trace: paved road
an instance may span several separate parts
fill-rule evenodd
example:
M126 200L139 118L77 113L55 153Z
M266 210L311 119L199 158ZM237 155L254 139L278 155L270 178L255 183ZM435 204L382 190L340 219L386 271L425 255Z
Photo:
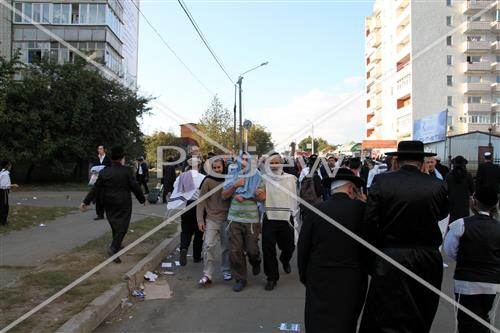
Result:
M95 209L93 205L86 213L76 212L59 218L49 223L44 227L35 227L9 233L5 235L0 235L0 266L35 266L50 258L97 238L109 230L109 226L106 220L94 221ZM64 206L77 208L85 195L85 192L19 192L13 194L10 199L11 205L21 204L43 206ZM151 215L158 216L164 216L165 205L160 204L143 206L135 201L134 204L132 222ZM12 270L6 271L0 268L0 283L3 284L13 279L17 275Z
M276 290L269 292L263 290L265 276L251 277L247 288L242 293L234 293L231 289L232 283L226 283L219 277L212 286L203 289L197 288L196 283L201 274L202 265L189 262L188 266L178 269L175 276L167 277L171 289L173 293L172 298L165 300L156 300L140 302L133 309L132 314L128 313L119 319L114 316L107 319L95 332L100 333L131 332L278 332L280 323L300 323L303 333L304 288L298 281L296 266L290 275L283 276ZM454 331L454 316L453 307L442 300L431 332L438 333L449 333ZM443 289L446 293L451 294L453 266L445 270Z

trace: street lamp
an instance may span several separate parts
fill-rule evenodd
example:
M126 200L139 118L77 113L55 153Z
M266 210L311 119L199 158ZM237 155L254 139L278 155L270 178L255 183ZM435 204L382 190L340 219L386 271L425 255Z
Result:
M244 75L250 72L268 64L268 62L266 61L257 66L250 69L246 71L239 75L237 83L239 90L239 148L241 152L243 149L243 136L242 111L242 87L243 75ZM234 127L233 132L235 138L236 128L236 120L234 123ZM234 109L234 119L236 119L236 107ZM236 102L235 105L236 106Z

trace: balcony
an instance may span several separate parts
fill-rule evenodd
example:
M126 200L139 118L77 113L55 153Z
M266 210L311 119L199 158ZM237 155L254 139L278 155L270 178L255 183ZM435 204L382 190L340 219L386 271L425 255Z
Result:
M482 82L478 83L464 83L463 90L464 93L489 93L491 90L491 83L489 82Z
M382 107L382 102L381 98L376 98L373 104L373 108L376 110L380 110Z
M411 44L409 43L405 44L402 44L397 46L397 57L400 58L401 58L411 53Z
M496 62L493 62L491 65L491 71L494 72L498 72L496 73L500 72L500 63Z
M491 112L492 108L492 107L491 103L465 103L464 106L464 112Z
M378 33L376 34L375 34L372 42L372 46L376 48L381 45L382 39L381 35L382 34Z
M468 0L463 2L463 13L469 15L467 14L472 14L478 11L483 10L489 8L495 8L496 6L496 2L492 1L483 0L471 1Z
M465 32L481 32L490 31L491 29L492 22L488 21L470 21L472 22L467 22L466 29L465 27Z
M491 23L491 28L493 31L494 32L499 33L500 31L500 23L499 21L495 21Z
M466 52L485 52L490 50L491 48L491 43L487 41L465 41L464 44L463 51Z
M380 49L378 49L372 54L371 59L372 63L379 63L381 61L382 57L382 53Z
M375 83L373 86L373 91L375 94L379 94L382 90L382 85L379 81L379 83Z
M496 41L492 43L491 42L491 47L492 51L497 52L497 53L500 52L500 42Z
M382 75L382 70L380 65L379 65L375 66L375 67L372 72L373 77L376 79L380 78Z
M397 10L403 10L407 8L410 4L410 0L396 0L396 4Z
M491 91L494 93L500 93L500 84L498 83L493 83L491 86ZM498 108L498 106L495 106L495 108ZM496 111L498 110L493 110Z
M464 65L464 72L468 73L475 72L490 72L491 70L491 62L487 61L482 61L480 62L470 63L466 62Z

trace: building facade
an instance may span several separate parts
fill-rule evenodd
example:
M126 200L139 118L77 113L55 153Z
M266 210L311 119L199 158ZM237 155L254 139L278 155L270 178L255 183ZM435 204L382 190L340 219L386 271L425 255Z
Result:
M365 48L366 70L366 138L370 140L405 140L415 137L414 126L415 122L446 110L447 116L443 125L447 137L475 131L500 133L500 111L500 7L496 1L473 0L469 1L448 0L424 1L396 0L376 0L372 16L366 17L366 37Z
M72 62L76 55L72 49L56 40L55 35L103 65L110 70L107 75L119 80L127 86L136 89L137 83L138 40L139 19L138 14L139 0L90 0L86 2L80 2L76 0L64 0L56 2L50 2L46 0L34 1L16 1L10 1L13 11L2 5L0 9L0 26L2 30L0 34L0 55L9 58L19 53L21 61L28 63L33 63L45 58L57 63ZM37 28L32 22L38 23L47 30Z

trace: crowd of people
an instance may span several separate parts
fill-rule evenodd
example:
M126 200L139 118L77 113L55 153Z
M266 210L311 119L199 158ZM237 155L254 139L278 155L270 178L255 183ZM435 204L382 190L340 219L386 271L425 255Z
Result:
M232 289L236 292L242 292L248 284L248 265L252 275L259 275L262 267L266 277L265 290L271 291L277 288L281 273L290 274L292 270L291 260L297 247L298 276L305 287L305 324L307 332L429 332L439 303L439 296L388 261L385 256L400 264L440 291L445 266L441 250L456 263L453 279L456 301L488 323L497 312L500 289L500 223L497 218L500 177L500 166L494 164L492 154L487 151L474 179L467 169L468 161L462 156L455 156L451 161L451 171L435 155L424 151L423 143L418 141L401 141L397 150L378 160L330 156L323 158L313 155L306 160L287 159L277 153L258 159L245 152L232 159L211 155L205 161L194 155L183 164L179 174L171 163L163 168L163 196L168 216L181 211L180 265L187 266L189 248L192 242L192 262L203 262L198 283L199 287L207 287L216 281L219 269L223 281L235 280ZM98 176L91 179L93 185L80 206L83 211L94 201L98 220L106 217L112 229L112 241L108 249L110 257L120 251L130 223L132 208L132 192L140 203L146 203L148 168L143 158L138 158L135 171L125 165L125 151L120 147L113 147L109 158L101 145L96 165ZM9 190L14 187L9 178L10 163L4 162L0 174L0 223L6 223ZM488 332L488 328L462 311L457 310L458 332ZM384 255L377 255L367 249L366 244L371 244ZM351 232L360 237L357 241L345 232Z

